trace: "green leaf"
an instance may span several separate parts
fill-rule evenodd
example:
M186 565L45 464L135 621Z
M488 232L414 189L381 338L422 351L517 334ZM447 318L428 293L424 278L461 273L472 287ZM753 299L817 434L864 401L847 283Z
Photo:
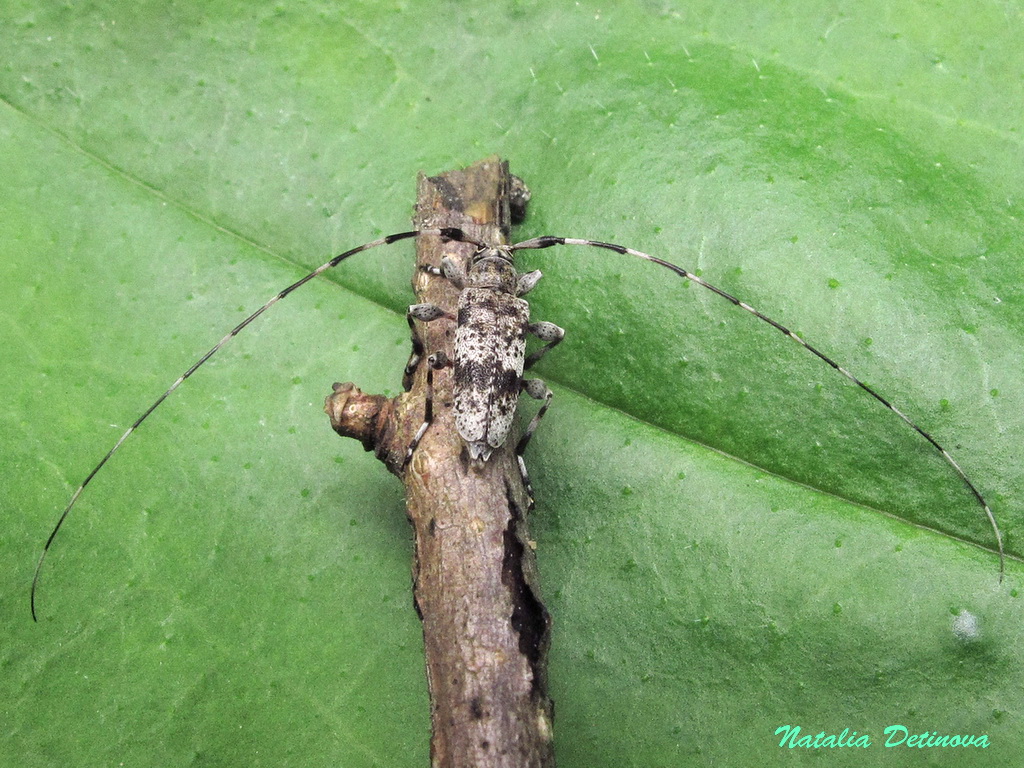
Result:
M337 440L319 406L333 381L355 380L364 390L395 394L409 347L404 319L412 260L409 245L365 253L296 293L230 344L154 414L93 483L56 541L42 577L38 626L28 616L28 587L39 550L69 495L126 427L184 370L248 312L332 254L408 225L417 171L440 172L498 152L535 194L519 238L550 234L618 242L678 263L784 323L889 398L951 451L993 505L1012 556L1000 585L992 533L978 505L935 451L894 416L769 326L658 266L590 248L524 253L522 267L546 273L531 299L534 316L566 327L567 339L537 367L557 397L527 455L539 503L533 522L545 598L556 622L550 662L560 766L756 765L775 760L778 726L872 735L870 749L784 749L787 760L861 766L873 751L892 765L921 764L916 749L883 747L888 724L944 734L988 734L990 749L926 749L929 765L1007 765L1024 748L1018 591L1022 421L1022 297L1020 9L1015 4L952 9L904 0L840 13L827 3L643 5L609 9L585 3L7 4L2 12L0 289L4 336L0 545L4 552L0 754L21 765L426 766L429 720L419 627L409 597L411 545L398 482L354 442ZM979 618L978 636L953 629L962 610Z

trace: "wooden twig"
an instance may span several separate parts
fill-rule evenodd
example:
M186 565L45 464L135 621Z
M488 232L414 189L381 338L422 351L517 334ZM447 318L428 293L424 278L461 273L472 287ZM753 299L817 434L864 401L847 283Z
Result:
M409 443L424 420L424 401L427 364L424 358L405 386L408 391L393 399L362 393L354 384L336 384L324 407L339 435L357 438L405 483L408 515L415 530L414 604L422 621L432 719L431 765L435 768L548 768L555 765L552 747L552 703L547 694L546 663L550 618L539 597L534 554L527 532L526 516L528 504L513 449L517 441L513 434L483 464L471 462L452 418L452 369L435 371L434 419L405 470L402 466ZM521 182L508 174L507 164L493 157L466 169L420 178L415 228L457 227L482 242L506 242L514 212L521 214L529 194ZM459 290L443 278L421 271L422 265L439 266L443 254L469 261L475 247L425 236L417 239L417 267L412 284L419 303L434 303L454 315ZM451 360L455 323L447 320L415 324L427 354L442 350Z

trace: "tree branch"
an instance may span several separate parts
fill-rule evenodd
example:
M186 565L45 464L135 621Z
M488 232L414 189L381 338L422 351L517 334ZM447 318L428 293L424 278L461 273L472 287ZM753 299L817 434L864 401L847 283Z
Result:
M442 350L451 360L456 323L445 319L415 325L426 354L405 385L408 391L393 399L364 394L352 384L338 384L324 406L337 433L358 439L405 483L409 518L415 530L414 605L422 620L433 729L431 757L434 768L553 768L552 703L547 694L546 663L550 618L539 598L535 560L525 521L528 504L513 449L518 439L513 435L482 464L471 462L453 421L451 368L434 371L434 419L406 469L401 468L409 443L424 421L426 355ZM468 168L420 179L415 221L416 229L455 227L484 242L505 242L514 215L521 217L529 194L522 182L509 174L507 163L491 157ZM421 271L424 265L439 267L444 254L469 262L474 246L425 236L417 239L417 268L412 282L418 303L434 303L454 315L459 291L444 278Z

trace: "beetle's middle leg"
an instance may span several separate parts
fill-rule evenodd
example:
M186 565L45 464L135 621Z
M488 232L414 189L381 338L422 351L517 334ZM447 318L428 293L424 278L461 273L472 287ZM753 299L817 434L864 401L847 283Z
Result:
M450 366L451 362L445 353L440 351L428 356L427 361L428 366L426 377L424 412L424 420L409 445L403 463L403 469L407 466L420 442L433 420L434 392L433 378L434 371Z
M412 350L403 374L403 382L407 392L412 387L412 379L425 351L422 339L415 324L415 320L429 322L444 317L454 320L453 316L436 305L426 303L409 306L406 316L410 331L412 343Z
M454 321L454 317L437 305L426 303L409 306L406 317L410 328L412 340L412 352L404 373L403 381L407 390L411 388L412 379L425 351L422 339L415 325L415 320L429 322L442 318L446 318ZM410 444L403 462L403 468L409 463L415 450L433 419L433 371L449 366L451 362L443 352L438 352L427 357L428 366L427 375L424 420Z
M547 342L544 346L536 350L525 359L524 366L524 370L529 368L535 363L545 354L563 340L565 332L561 327L549 322L538 322L529 324L528 331L542 341Z

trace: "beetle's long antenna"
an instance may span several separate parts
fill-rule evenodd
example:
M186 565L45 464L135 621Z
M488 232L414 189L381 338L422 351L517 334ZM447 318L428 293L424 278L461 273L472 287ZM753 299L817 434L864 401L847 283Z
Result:
M170 386L120 437L114 445L85 478L75 491L48 537L36 566L31 586L30 605L33 620L37 622L36 605L36 594L42 567L48 551L56 536L87 485L119 449L128 437L187 379L235 336L276 303L314 278L351 256L378 246L423 235L445 236L443 230L427 229L389 235L341 253L281 291L236 326L180 376Z
M957 462L941 444L888 400L815 347L805 341L786 327L728 293L675 264L636 250L615 244L584 239L543 236L509 246L509 250L541 249L559 245L581 245L606 249L622 254L632 255L660 265L689 280L711 291L770 325L806 349L859 387L901 419L936 449L960 478L982 507L995 535L999 557L999 581L1003 579L1005 568L1005 559L1002 536L994 515L981 493ZM451 239L460 239L450 231L445 231L444 236Z
M621 254L632 255L660 265L713 292L775 328L813 354L859 387L897 416L935 448L959 477L982 507L996 538L1000 564L999 577L1002 582L1005 569L1005 556L1001 533L994 515L981 493L957 462L941 444L888 400L826 355L783 325L725 291L705 281L696 275L672 263L625 246L586 239L543 236L504 247L509 251L547 248L558 245L579 245L607 249ZM30 592L30 607L33 620L37 621L35 598L43 564L54 539L86 487L132 433L188 378L234 337L273 305L301 286L351 256L378 246L423 235L434 235L450 240L471 243L482 249L487 245L454 228L443 228L395 233L341 253L281 291L237 325L177 379L122 435L76 489L51 532L36 565Z

